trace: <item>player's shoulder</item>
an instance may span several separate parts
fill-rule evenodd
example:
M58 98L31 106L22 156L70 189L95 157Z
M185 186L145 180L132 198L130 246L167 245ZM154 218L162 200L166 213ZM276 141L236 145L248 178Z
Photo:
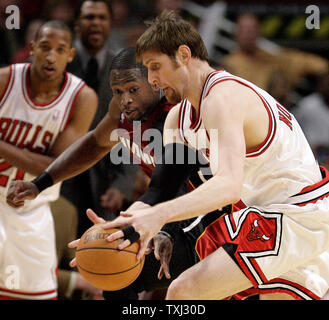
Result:
M227 79L214 85L203 100L201 105L203 106L201 110L208 106L210 107L215 105L220 106L220 105L225 106L232 103L239 102L246 102L246 99L250 98L251 95L253 95L252 90L242 82L238 81L234 78L230 79Z
M87 85L84 85L84 86L81 90L78 97L78 100L80 100L80 102L87 102L88 100L89 104L91 101L96 101L97 103L97 95L94 89L93 89Z
M169 111L166 118L165 125L166 129L170 128L173 129L177 129L178 127L179 117L181 105L181 103L179 103L177 104L172 106Z
M12 67L13 66L8 66L6 67L0 68L0 91L3 85L3 88L7 83L9 79L11 73Z
M7 88L10 81L11 73L12 75L12 67L11 65L6 67L0 68L0 100L1 100L6 91Z
M98 102L98 98L96 93L94 89L91 88L86 85L84 85L78 93L76 97L74 110L75 109L77 112L77 109L86 111L87 110L93 112L95 112L97 108Z

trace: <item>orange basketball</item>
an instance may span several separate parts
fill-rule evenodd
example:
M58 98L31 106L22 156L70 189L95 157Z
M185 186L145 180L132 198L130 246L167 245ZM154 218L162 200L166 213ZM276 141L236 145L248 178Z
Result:
M103 230L103 224L96 224L84 233L79 242L76 252L76 257L77 267L82 276L91 284L97 288L109 291L113 291L121 289L132 283L139 275L142 270L144 263L144 256L139 261L136 257L139 249L139 244L135 242L128 247L122 250L117 249L118 245L124 240L120 239L110 242L105 239L111 234L119 230L117 229Z

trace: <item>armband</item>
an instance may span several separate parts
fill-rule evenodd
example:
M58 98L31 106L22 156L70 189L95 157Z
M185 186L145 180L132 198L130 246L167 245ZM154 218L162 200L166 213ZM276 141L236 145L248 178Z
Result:
M41 192L54 184L52 178L48 172L45 171L43 172L33 180L31 182L35 184L39 191L41 194Z
M183 144L172 143L164 147L164 152L161 163L157 163L153 172L148 191L138 200L150 205L154 205L175 198L182 185L186 182L190 175L194 170L198 170L200 164L198 156L198 151L191 148Z

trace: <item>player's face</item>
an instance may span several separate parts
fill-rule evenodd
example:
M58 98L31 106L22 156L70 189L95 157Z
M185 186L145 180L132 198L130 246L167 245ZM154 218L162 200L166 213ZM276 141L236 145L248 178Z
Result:
M149 111L159 102L159 91L155 91L148 83L146 78L140 73L142 72L138 69L129 69L125 70L112 70L110 74L110 83L113 93L113 99L116 99L121 111L128 121L144 120Z
M106 41L110 33L111 27L111 19L109 10L107 6L104 2L95 2L87 1L82 4L81 10L80 17L77 23L77 30L80 35L82 41L86 48L96 52L104 47Z
M54 80L62 76L67 64L73 60L75 49L71 48L71 37L68 31L46 27L41 30L38 40L31 42L31 54L33 57L33 61L32 65L41 79L47 81Z
M170 57L164 54L152 51L148 51L143 54L142 58L143 64L147 67L148 71L148 80L151 85L160 88L164 90L165 95L167 99L170 103L175 104L179 103L183 99L184 85L184 73L181 69L181 67L177 61L173 61Z

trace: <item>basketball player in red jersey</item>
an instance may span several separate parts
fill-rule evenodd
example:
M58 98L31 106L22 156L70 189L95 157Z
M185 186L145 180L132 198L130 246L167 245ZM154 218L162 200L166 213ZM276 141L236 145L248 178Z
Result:
M7 205L6 196L10 181L20 179L30 180L37 176L69 146L87 132L96 110L97 97L94 91L84 84L82 80L65 71L66 66L73 58L75 51L71 46L72 36L70 29L63 23L58 21L50 21L41 26L31 47L32 63L11 65L0 70L0 197L0 299L57 299L57 284L55 271L57 266L54 226L49 202L56 200L59 194L60 184L48 189L43 196L30 202L23 208L13 208Z
M164 130L164 145L168 155L175 155L177 148L190 152L209 148L209 159L213 176L193 191L182 196L146 209L122 211L120 218L106 224L108 228L118 227L123 229L109 236L109 241L122 237L126 239L119 247L123 248L139 237L141 246L139 257L145 252L148 242L165 223L191 218L242 199L247 207L222 217L208 227L196 246L203 260L187 270L171 283L167 293L167 299L221 299L246 289L253 287L259 291L261 299L322 299L329 287L329 176L327 170L319 166L303 133L294 116L266 92L253 84L222 70L215 70L209 66L207 52L201 37L191 25L172 12L165 12L156 19L139 39L136 48L137 55L148 69L148 82L163 89L168 100L183 101L169 111ZM189 172L188 164L183 167L165 164L156 167L152 175L153 187L161 192L167 187L166 181L184 170L187 176ZM179 130L181 140L173 141L168 134L173 130ZM127 228L133 236L126 237Z
M156 160L155 156L160 157L150 147L148 139L135 139L139 135L144 136L153 132L161 134L156 148L162 155L162 132L165 119L173 105L167 102L159 90L151 87L147 81L147 69L141 64L136 62L134 48L123 49L113 60L110 75L110 82L113 94L108 113L95 129L87 134L65 152L46 170L48 174L57 181L69 178L87 169L109 152L121 141L124 147L128 148L146 174L151 177ZM155 253L160 262L155 259L153 254L147 255L142 273L135 282L126 288L112 292L104 292L104 297L111 300L116 299L137 299L139 292L153 290L159 288L167 288L172 280L185 270L200 260L194 249L196 240L204 230L204 225L219 217L224 212L216 211L205 222L200 219L192 219L165 225L152 241ZM12 183L7 199L8 203L13 206L23 206L24 199L36 197L47 185L37 179L36 183L17 181ZM202 172L197 169L189 181L189 190L192 185L196 186L201 183ZM132 209L148 207L149 200L143 197L131 206ZM92 222L97 223L104 221L89 209L86 213ZM185 184L176 192L181 195L187 191L188 186ZM166 196L170 198L175 197L171 189L166 192ZM77 241L70 246L76 247ZM224 209L231 210L231 205ZM20 201L14 200L18 196Z

